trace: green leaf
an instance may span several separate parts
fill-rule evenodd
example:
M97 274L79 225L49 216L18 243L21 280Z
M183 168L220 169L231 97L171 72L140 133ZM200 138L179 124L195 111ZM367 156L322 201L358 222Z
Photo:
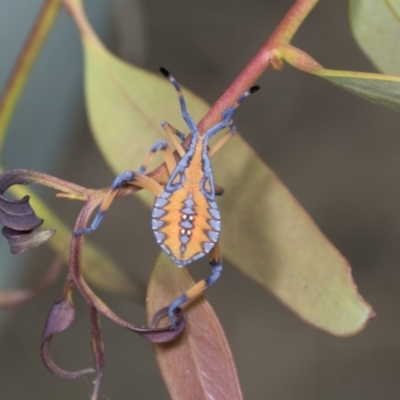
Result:
M369 305L362 300L352 279L349 264L326 238L278 178L241 138L234 138L213 160L216 179L226 189L226 193L219 202L222 212L222 253L238 268L257 282L270 290L274 295L306 321L335 335L349 335L358 332L374 314Z
M228 190L220 202L222 215L222 246L224 255L244 273L269 290L303 319L320 328L337 335L349 335L358 332L374 314L369 305L361 298L352 279L347 262L318 229L310 218L277 178L249 147L238 135L212 160L217 182ZM183 125L176 93L168 81L124 63L113 56L102 46L88 24L78 0L67 0L72 7L71 12L82 33L86 63L86 93L90 122L96 139L106 158L116 172L138 168L152 144L164 137L158 126L164 118L181 130ZM207 110L207 104L183 88L190 112L197 121ZM149 206L154 201L151 195L146 200Z
M187 327L182 336L172 342L164 344L153 344L158 364L172 400L185 399L243 399L233 357L222 328L214 312L202 295L183 307L185 319L187 320ZM164 252L158 259L151 276L147 296L147 310L149 322L157 311L169 305L172 301L195 284L186 269L178 268Z
M398 76L359 72L335 70L325 69L306 53L290 45L281 45L280 52L283 59L296 68L328 80L329 82L342 88L364 99L374 103L391 109L396 111L400 111L400 77Z
M65 4L80 29L84 49L85 67L85 96L91 129L95 139L103 155L114 171L137 170L141 165L153 144L164 135L160 124L167 115L171 124L179 130L184 130L186 126L182 120L179 107L176 101L176 93L173 89L170 82L163 77L132 66L111 54L98 39L88 22L84 13L81 0L65 0ZM199 119L209 108L207 104L189 91L184 90L184 94L187 99L196 103L197 107L192 112L194 118ZM137 195L150 204L153 197L148 193L142 191Z
M350 25L354 35L360 47L371 60L378 70L388 74L400 75L400 6L399 0L376 0L372 1L360 0L349 0L349 15Z
M318 71L317 75L342 88L364 99L374 103L399 112L400 110L400 77L372 73L368 73L345 71L339 71L323 69L323 70Z
M85 90L87 106L91 128L97 143L105 158L114 171L123 171L129 169L138 169L154 143L164 136L160 123L167 116L170 123L179 130L185 130L176 95L170 82L163 77L132 66L116 58L102 47L96 46L90 40L84 39L85 57ZM186 90L183 91L189 103L194 103L199 105L192 110L195 118L199 119L208 109L206 103ZM140 196L145 196L149 202L152 196L141 191Z

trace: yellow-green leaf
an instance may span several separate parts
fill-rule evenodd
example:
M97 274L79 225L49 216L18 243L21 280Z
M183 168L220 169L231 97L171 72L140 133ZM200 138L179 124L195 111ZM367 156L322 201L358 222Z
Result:
M216 179L225 187L226 193L219 202L222 212L222 253L243 272L268 289L303 319L320 328L336 335L349 335L358 332L374 314L369 305L362 300L352 279L349 264L326 238L273 172L257 156L241 138L234 138L213 160Z
M273 293L304 320L335 335L349 335L358 332L373 315L372 309L360 296L352 279L347 262L318 229L310 218L276 177L238 135L212 160L217 182L228 190L220 202L222 215L222 246L224 255L245 274L251 277ZM79 0L68 0L72 14L81 30L86 62L86 93L89 115L93 132L104 155L117 173L127 169L137 169L152 144L163 137L159 124L164 118L180 129L183 126L176 94L169 82L142 70L122 62L112 55L102 46L85 19ZM184 89L190 113L198 120L207 110L206 103ZM146 204L152 204L150 197Z
M317 71L317 75L342 88L364 99L374 103L396 111L400 111L400 77L380 74L345 71L339 71L324 69Z
M290 45L282 45L279 49L281 57L294 67L325 79L331 83L340 87L364 99L379 105L392 109L396 111L400 111L400 76L388 75L373 73L333 70L325 69L306 53Z
M400 75L400 2L397 0L349 0L349 17L351 29L358 43L361 48L379 70L385 73L390 74Z
M96 141L105 158L114 171L121 172L128 169L138 169L154 143L164 137L161 125L162 120L168 118L168 122L180 130L185 130L186 126L182 120L176 94L170 82L160 74L155 74L133 66L119 59L112 54L101 44L88 23L84 14L80 0L67 0L66 2L81 32L85 61L85 95L90 125ZM209 108L207 104L189 91L184 90L184 94L190 104L195 102L196 106L191 109L193 117L197 120L201 118ZM150 202L153 197L142 190L138 195Z
M153 344L158 364L172 400L187 400L220 399L239 400L243 398L232 354L221 326L214 312L208 302L201 296L183 307L187 326L185 332L173 342L162 344ZM147 312L149 322L158 310L167 306L174 300L195 284L186 269L179 268L163 253L158 259L151 276L147 296Z

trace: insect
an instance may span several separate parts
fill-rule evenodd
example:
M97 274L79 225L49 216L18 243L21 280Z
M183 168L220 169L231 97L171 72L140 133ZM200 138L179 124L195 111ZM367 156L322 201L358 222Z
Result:
M217 281L222 271L222 259L218 243L221 227L220 215L215 197L224 191L214 185L210 156L216 153L237 130L232 119L236 110L245 98L259 89L259 86L253 86L239 97L233 106L229 107L222 112L222 119L201 136L194 121L188 113L186 103L179 84L164 67L159 69L176 89L179 99L182 116L188 127L192 136L190 144L185 151L180 141L186 136L164 121L161 125L180 156L180 160L176 162L174 155L165 140L156 141L138 172L126 171L117 176L102 203L90 227L73 232L75 235L86 234L96 230L122 185L132 184L148 190L156 196L152 213L152 228L156 241L178 267L183 267L209 253L212 272L175 300L167 307L172 329L176 325L174 313L181 305L198 294ZM156 181L144 174L156 151L161 151L170 176L165 188ZM230 129L211 149L208 143L212 137L224 128Z

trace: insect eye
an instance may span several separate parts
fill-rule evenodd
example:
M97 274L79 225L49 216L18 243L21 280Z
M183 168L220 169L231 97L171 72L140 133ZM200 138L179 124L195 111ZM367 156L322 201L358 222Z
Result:
M185 229L181 229L180 231L181 235L183 235L187 232L186 231Z
M185 214L183 214L182 217L183 220L186 220L188 216Z
M189 237L190 236L192 232L191 230L187 230L186 233Z
M194 218L191 214L189 217L190 222L191 221L195 220L194 219Z

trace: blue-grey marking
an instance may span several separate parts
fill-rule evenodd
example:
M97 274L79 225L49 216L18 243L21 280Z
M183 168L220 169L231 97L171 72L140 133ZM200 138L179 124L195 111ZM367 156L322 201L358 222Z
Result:
M164 221L161 221L156 219L152 219L152 228L153 230L157 230L163 227L164 225Z
M214 219L219 220L220 218L220 214L218 210L216 209L211 208L208 210L210 214Z
M158 208L162 208L166 205L168 204L168 200L164 198L159 197L155 202L154 206Z
M215 243L216 242L217 242L219 235L219 234L220 233L209 230L207 234L211 241Z
M165 191L158 197L164 199L168 199L171 195L171 193Z
M210 219L209 222L210 225L213 229L214 230L219 232L221 228L221 222L218 220Z
M181 213L193 215L196 214L194 210L188 207L186 208L185 208L181 210L183 212Z
M165 238L165 234L160 232L154 231L154 235L158 244L162 243L163 242Z
M162 209L154 207L152 214L152 217L155 218L160 218L166 214L166 211Z
M171 175L169 179L165 188L165 191L169 192L173 192L181 188L183 183L187 180L184 174L184 170L189 166L187 165L181 165L182 160L184 160L185 156L189 153L186 153L184 157L180 160L177 166ZM175 183L175 181L178 176L178 182Z
M184 203L186 207L193 207L194 205L194 200L193 202L192 198L189 198L185 200Z
M216 202L214 201L209 201L208 203L210 207L210 208L215 209L219 208L218 207Z
M181 243L186 244L188 243L190 239L189 236L185 235L181 235L180 238Z
M204 244L203 242L203 248L205 252L206 253L207 253L214 247L214 243L209 242L205 242Z
M198 253L192 257L193 262L194 261L204 256L206 254L204 253Z
M180 223L180 226L186 229L193 229L194 226L193 225L190 221L186 220L185 220Z
M162 244L160 244L160 246L162 249L163 250L164 250L172 259L171 252L168 247Z

